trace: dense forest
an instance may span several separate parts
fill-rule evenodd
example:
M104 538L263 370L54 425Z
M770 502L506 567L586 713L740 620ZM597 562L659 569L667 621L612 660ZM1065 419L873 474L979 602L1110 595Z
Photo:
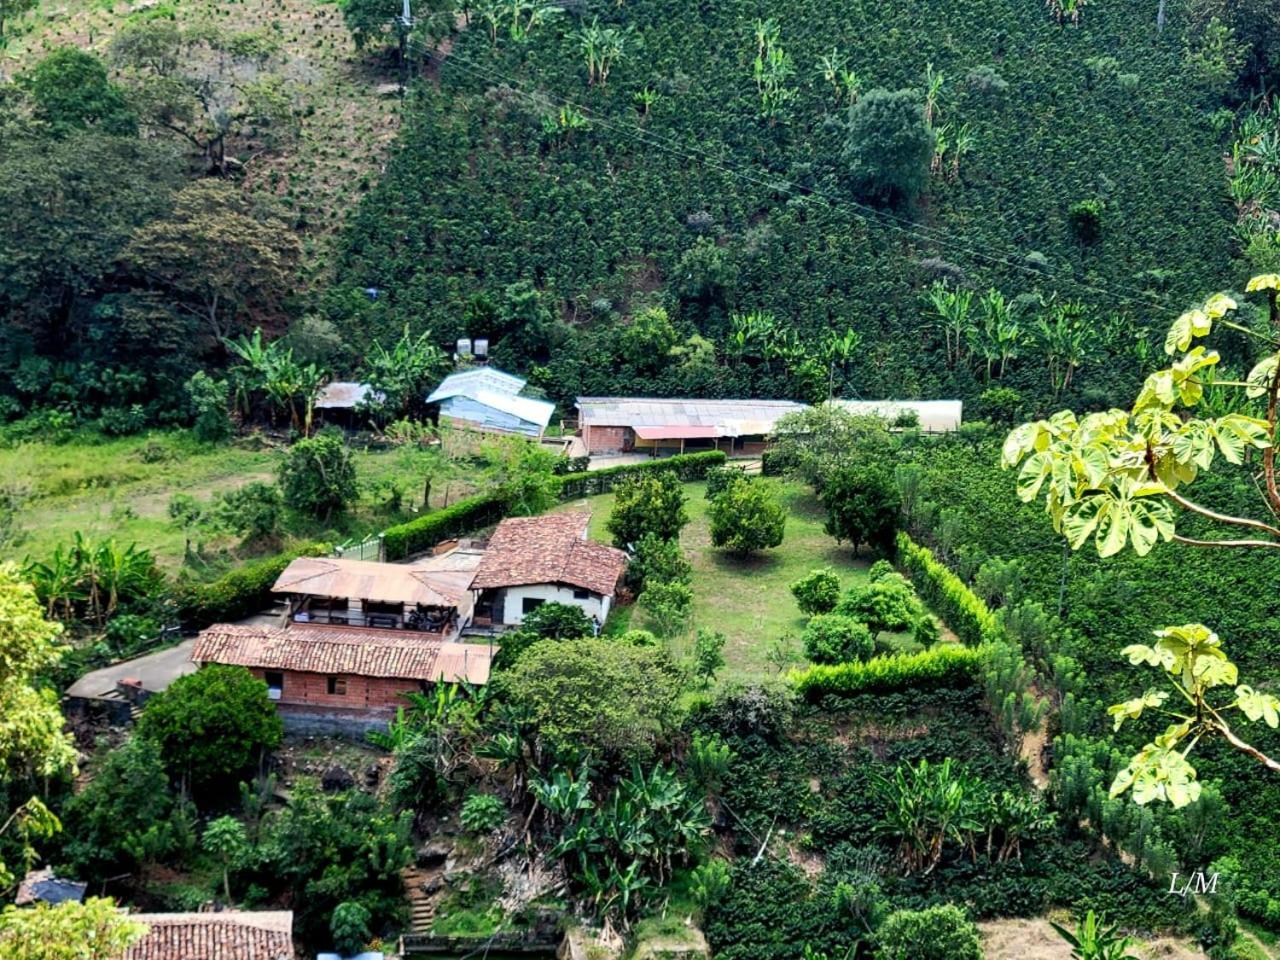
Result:
M125 915L288 911L297 952L553 950L566 937L594 956L796 960L1192 957L1257 960L1280 956L1279 488L1274 455L1280 404L1280 6L1271 0L891 0L677 3L667 0L270 0L115 3L0 0L0 960L119 960L151 934ZM520 622L462 638L493 659L480 682L425 682L357 732L291 726L266 675L213 661L103 719L80 710L77 680L173 653L215 630L283 616L272 586L294 560L329 557L390 565L457 548L486 550L500 521L577 513L595 552L626 563L606 616L560 601L527 607ZM800 400L809 406L778 421L764 454L734 461L716 450L596 462L574 429L577 396ZM447 375L473 367L461 341L489 341L491 366L520 375L557 413L535 436L472 432L426 399ZM963 400L963 424L940 435L829 404L830 399ZM11 906L35 866L86 886L84 903ZM346 380L363 398L337 413L318 405L326 386Z

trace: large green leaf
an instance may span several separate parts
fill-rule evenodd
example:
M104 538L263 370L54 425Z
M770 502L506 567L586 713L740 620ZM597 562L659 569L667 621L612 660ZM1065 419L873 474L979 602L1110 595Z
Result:
M1143 696L1110 706L1107 711L1114 719L1114 730L1118 731L1126 720L1139 718L1146 709L1160 707L1168 699L1169 693L1162 691L1149 690Z
M1233 413L1208 423L1209 429L1226 459L1233 464L1243 463L1244 452L1246 448L1263 449L1271 445L1270 427L1267 421L1237 413Z
M1260 719L1264 720L1269 727L1276 728L1280 725L1280 700L1273 695L1257 691L1248 685L1241 685L1236 688L1237 705L1250 721L1256 722Z
M1257 363L1250 371L1246 378L1247 387L1246 392L1250 398L1257 398L1266 395L1275 376L1277 365L1280 360L1280 354L1270 354Z
M1206 336L1211 332L1212 320L1206 312L1200 309L1193 309L1185 312L1174 321L1168 332L1164 346L1166 354L1171 355L1179 351L1186 351L1194 338Z

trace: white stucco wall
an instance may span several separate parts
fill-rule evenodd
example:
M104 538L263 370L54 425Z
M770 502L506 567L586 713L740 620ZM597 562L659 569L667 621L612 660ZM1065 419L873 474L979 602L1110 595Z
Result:
M574 588L553 584L541 584L504 588L500 623L507 624L520 624L523 619L523 602L527 597L581 607L589 618L594 616L602 625L608 614L611 598L592 594L586 599L574 598Z

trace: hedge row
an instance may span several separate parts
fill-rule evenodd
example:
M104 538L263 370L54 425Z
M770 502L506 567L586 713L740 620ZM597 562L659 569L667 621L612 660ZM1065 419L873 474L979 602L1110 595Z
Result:
M906 533L900 532L897 537L898 565L914 583L918 592L932 610L939 615L966 645L976 646L994 639L999 631L996 620L988 606L952 571L936 559L932 551L915 543Z
M332 551L331 545L323 542L308 542L286 552L250 562L231 571L215 581L204 583L187 581L179 582L175 590L179 618L186 630L198 630L217 622L234 621L257 613L272 603L271 587L291 561L300 556L326 556Z
M382 533L386 561L396 561L428 549L443 540L469 533L500 520L507 515L508 505L506 498L498 494L486 494L461 500L447 507L423 515L411 521L388 528Z
M919 653L879 656L865 662L857 661L833 665L816 665L791 673L788 678L798 692L814 701L828 695L848 696L865 693L890 693L904 690L962 686L974 682L981 668L982 650L948 643Z
M727 457L723 451L716 450L674 456L583 473L574 473L562 477L559 495L562 500L572 499L606 493L612 490L619 481L629 476L657 471L674 471L681 480L686 482L704 479L709 469L725 464Z

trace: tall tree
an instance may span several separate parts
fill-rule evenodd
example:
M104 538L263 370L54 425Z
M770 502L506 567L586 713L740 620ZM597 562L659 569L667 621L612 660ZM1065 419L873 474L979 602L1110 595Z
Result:
M291 292L302 245L294 233L261 198L252 198L231 183L215 180L201 180L187 186L177 195L171 216L138 227L123 254L125 261L173 297L184 310L201 319L212 337L223 341L248 319L280 314L284 298Z
M127 102L121 89L109 79L105 65L95 55L76 48L64 47L52 52L19 78L33 101L33 115L59 135L73 129L94 127L108 134L127 136L137 133L136 115Z

